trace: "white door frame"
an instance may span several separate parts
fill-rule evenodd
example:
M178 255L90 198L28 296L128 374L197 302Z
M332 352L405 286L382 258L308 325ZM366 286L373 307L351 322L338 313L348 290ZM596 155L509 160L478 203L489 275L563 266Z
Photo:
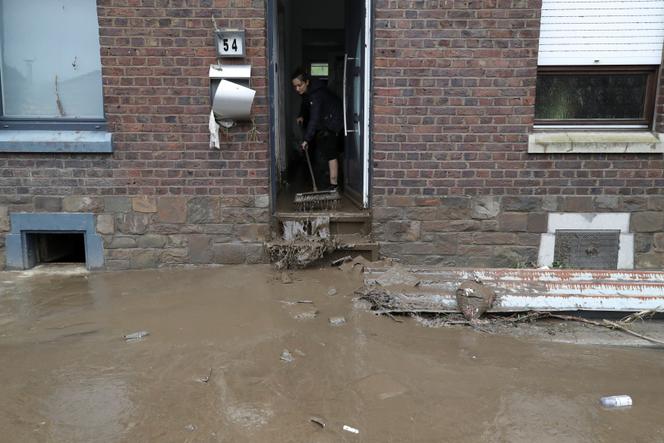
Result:
M362 202L364 208L369 208L370 167L371 135L370 133L371 109L372 45L371 47L373 9L372 8L372 0L365 0L365 17L364 28L365 32L364 39L365 43L364 54L365 65L364 68L364 90L363 97L364 103L363 116L363 142L364 148L363 152L364 156L362 160L363 168L363 189Z

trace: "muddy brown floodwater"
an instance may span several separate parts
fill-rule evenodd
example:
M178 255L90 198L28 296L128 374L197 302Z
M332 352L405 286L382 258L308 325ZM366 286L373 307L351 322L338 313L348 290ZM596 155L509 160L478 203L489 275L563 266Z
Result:
M566 344L478 332L469 328L426 328L411 319L401 323L371 314L353 303L353 292L361 283L359 276L332 269L293 272L293 283L284 284L278 273L265 265L104 273L69 272L65 275L34 271L0 273L0 442L578 442L664 442L664 350ZM613 394L631 394L635 405L624 410L602 410L598 398ZM139 341L125 342L122 335L143 330L151 333ZM347 322L334 326L329 319L343 316ZM315 416L327 425L323 428L310 420ZM346 425L359 430L357 434L342 429Z

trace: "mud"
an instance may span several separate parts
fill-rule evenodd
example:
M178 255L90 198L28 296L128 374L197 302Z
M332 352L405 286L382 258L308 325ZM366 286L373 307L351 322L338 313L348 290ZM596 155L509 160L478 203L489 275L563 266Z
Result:
M3 442L136 442L140 441L213 442L664 442L664 382L664 350L605 345L554 343L544 334L519 333L488 334L465 327L431 328L407 317L401 322L369 313L351 299L362 278L356 273L333 269L300 271L290 274L291 283L282 283L282 274L265 265L92 274L71 270L65 275L46 272L0 273L0 428ZM635 405L623 410L602 410L599 405L601 395L631 394ZM122 336L139 331L149 331L150 335L128 343ZM330 318L345 317L345 323L333 327ZM597 330L586 337L612 337ZM359 430L358 434L344 430L343 425ZM291 358L281 359L285 350Z

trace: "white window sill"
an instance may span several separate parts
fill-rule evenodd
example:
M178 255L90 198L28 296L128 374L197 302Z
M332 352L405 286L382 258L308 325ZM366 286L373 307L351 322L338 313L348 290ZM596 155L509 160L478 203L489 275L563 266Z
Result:
M530 134L528 142L528 153L638 153L664 153L664 141L663 134L648 132L571 132L547 132Z
M61 131L39 130L1 130L0 135L0 152L25 153L112 153L112 134L104 131Z

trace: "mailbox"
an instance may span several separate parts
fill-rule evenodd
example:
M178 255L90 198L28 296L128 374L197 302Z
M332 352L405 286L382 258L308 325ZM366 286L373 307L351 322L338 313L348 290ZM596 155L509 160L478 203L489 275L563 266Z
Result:
M256 91L249 88L249 84L251 69L250 65L218 65L210 65L209 75L210 79L210 100L215 117L221 120L249 120L251 109Z

